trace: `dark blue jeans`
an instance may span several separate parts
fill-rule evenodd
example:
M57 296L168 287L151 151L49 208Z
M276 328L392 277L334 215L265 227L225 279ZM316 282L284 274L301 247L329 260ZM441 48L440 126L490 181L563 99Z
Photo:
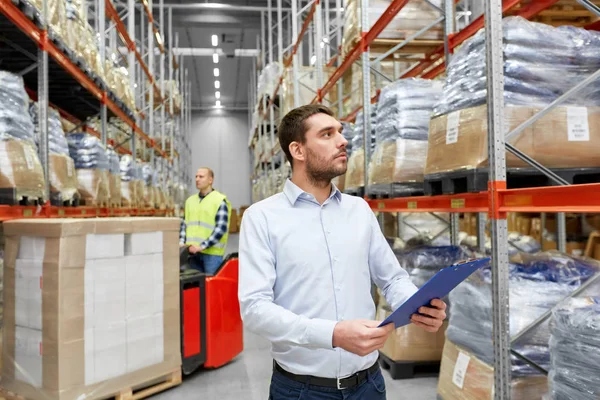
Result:
M347 389L341 390L298 382L286 377L274 370L271 382L269 396L269 400L386 400L386 391L384 378L379 368L377 371L369 375L367 380L360 385Z
M215 275L215 273L220 266L223 260L223 256L209 255L208 254L196 253L190 259L190 266L195 269L199 271L203 272L209 275Z

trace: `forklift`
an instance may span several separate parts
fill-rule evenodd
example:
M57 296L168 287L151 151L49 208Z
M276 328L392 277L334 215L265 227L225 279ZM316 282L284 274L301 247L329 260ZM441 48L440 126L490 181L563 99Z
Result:
M191 268L189 264L190 255L187 246L180 249L180 291L182 371L184 375L189 375L199 368L218 368L228 363L243 351L243 328L238 297L238 253L232 253L225 257L215 275L208 275Z

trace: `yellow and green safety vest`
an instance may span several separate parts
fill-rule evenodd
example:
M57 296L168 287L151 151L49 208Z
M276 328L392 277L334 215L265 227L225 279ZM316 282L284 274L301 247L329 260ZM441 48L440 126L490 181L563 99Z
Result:
M229 226L231 219L231 205L225 195L215 190L214 190L201 200L198 194L192 195L186 200L185 207L186 233L186 244L199 246L204 240L209 238L215 228L215 221L217 213L223 201L226 201L228 208L228 223L227 230L218 243L211 247L202 251L203 254L224 256L228 238Z

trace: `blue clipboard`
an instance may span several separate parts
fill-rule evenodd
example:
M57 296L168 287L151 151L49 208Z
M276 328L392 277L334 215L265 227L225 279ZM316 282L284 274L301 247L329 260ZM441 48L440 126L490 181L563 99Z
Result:
M418 309L423 306L429 306L432 299L442 299L452 291L457 286L477 270L488 263L492 258L474 259L463 261L442 269L422 286L419 290L399 307L379 325L380 327L394 322L396 328L402 327L411 323L411 316L418 313Z

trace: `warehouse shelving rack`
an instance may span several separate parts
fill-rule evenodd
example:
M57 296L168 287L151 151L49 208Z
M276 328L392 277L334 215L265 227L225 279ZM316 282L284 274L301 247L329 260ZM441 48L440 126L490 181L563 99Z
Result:
M181 67L181 59L173 53L174 39L171 14L169 9L167 30L168 46L164 42L164 14L163 0L160 1L160 30L154 21L151 2L130 0L123 3L111 0L97 0L93 15L96 30L99 34L99 53L103 64L108 49L122 58L130 76L130 88L135 98L135 110L131 110L111 92L106 83L82 63L48 24L48 0L44 0L39 11L26 0L0 0L0 53L2 67L22 76L28 93L33 100L37 100L40 108L40 139L39 154L46 180L45 198L49 200L48 153L48 106L57 109L62 117L80 129L100 138L104 144L111 144L119 154L132 154L134 162L136 158L136 137L144 143L144 153L149 154L152 162L157 155L163 167L165 182L172 181L176 175L180 181L188 182L190 178L186 168L179 167L188 164L191 156L188 143L191 119L190 87L185 69ZM119 215L169 215L172 210L77 207L55 207L47 203L36 207L20 206L0 206L0 221L13 218L114 216ZM110 117L116 117L127 125L131 151L110 137L111 129L118 129L107 122ZM169 80L175 80L181 89L181 106L179 112L175 112L172 96L165 96L165 66L167 66ZM138 11L142 20L147 19L149 36L144 37L144 23L139 24L139 33L137 40L135 18ZM155 77L153 57L155 47L160 51L160 76ZM100 117L99 131L91 127L90 119ZM161 115L161 126L153 122L155 113ZM174 121L167 133L166 114ZM149 106L145 107L145 94L151 91ZM127 57L122 54L118 42L123 42ZM169 164L173 171L167 176L166 169ZM171 146L165 146L167 137ZM156 96L158 105L152 104ZM144 55L144 45L149 51ZM127 27L122 21L126 17ZM156 37L158 45L153 45Z
M491 219L493 323L494 363L494 395L496 399L510 399L511 391L511 339L509 331L508 248L507 212L540 212L544 221L545 213L557 213L559 251L564 251L566 243L565 213L600 213L600 184L570 185L543 166L506 142L592 81L600 77L600 71L595 73L506 136L503 119L504 97L502 16L510 14L530 19L557 3L558 0L525 1L521 0L484 0L484 14L456 32L456 18L444 18L455 14L456 6L461 0L446 0L439 21L444 23L444 45L429 53L400 75L401 78L417 77L433 79L444 73L453 50L485 26L487 73L488 136L490 169L488 191L479 193L372 200L366 199L373 210L381 212L437 212L450 213L451 240L455 245L458 240L458 214L465 212L478 213L478 240L480 249L484 249L486 217ZM371 104L377 101L378 91L375 97L370 96L370 74L382 77L380 72L372 71L373 63L369 55L369 47L387 25L410 0L393 0L387 9L369 31L363 31L360 40L344 57L335 54L328 65L337 64L337 69L326 83L317 90L311 103L320 103L328 92L338 87L338 115L341 120L352 121L362 108L363 112L365 154L365 182L368 182L368 169ZM505 154L507 150L555 181L557 186L539 188L507 189ZM273 108L277 91L282 83L282 77L268 103L255 95L257 74L254 70L250 90L251 105L261 100L263 109L250 133L250 146L254 144L257 136L270 131L272 144L271 157L282 149L275 147ZM360 60L362 68L363 105L347 115L343 115L342 77L352 64ZM298 44L304 38L304 30L297 36L296 19L301 18L296 1L292 0L292 36L295 40L291 59L294 70L293 79L294 93L298 94L297 56ZM301 11L310 6L311 12L304 22L321 19L319 0L309 2ZM577 0L594 15L600 16L600 8L588 0ZM419 36L414 35L390 49L390 55ZM340 51L342 19L338 11L336 20L339 25L336 31ZM316 22L319 26L314 29L314 44L322 42L320 22ZM317 76L322 76L322 61L318 50L316 56ZM277 0L278 27L281 27L281 0ZM368 14L362 12L362 27L369 27ZM545 315L524 331L528 331L542 322L549 315ZM368 9L369 0L361 0L361 9ZM600 27L597 22L585 27L596 31ZM273 32L269 17L268 38L272 38ZM282 40L278 30L280 59L281 63ZM266 48L264 38L262 43L264 67ZM326 43L330 43L331 38L325 35ZM270 41L268 49L273 49Z

